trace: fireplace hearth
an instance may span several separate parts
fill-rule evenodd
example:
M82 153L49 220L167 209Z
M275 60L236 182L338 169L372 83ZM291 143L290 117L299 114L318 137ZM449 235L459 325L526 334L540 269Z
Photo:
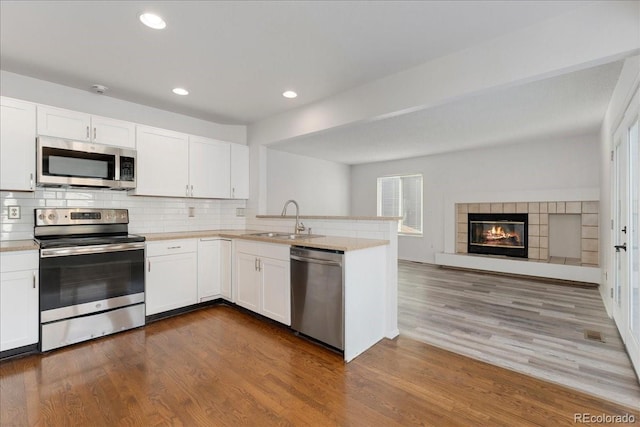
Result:
M528 257L528 214L506 213L468 213L468 253L506 256L524 258Z

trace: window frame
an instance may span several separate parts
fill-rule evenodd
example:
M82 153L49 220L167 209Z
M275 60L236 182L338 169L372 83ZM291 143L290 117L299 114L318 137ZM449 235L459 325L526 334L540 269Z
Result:
M393 178L401 180L404 178L410 178L419 177L419 189L420 199L419 203L420 209L420 232L402 232L403 218L398 221L398 236L417 237L422 237L424 234L424 177L422 173L411 173L409 174L400 174L386 175L377 177L377 198L376 202L377 206L377 215L382 216L382 180ZM402 192L402 185L400 185L399 192L400 190L399 201L399 215L392 215L397 216L404 218L404 208L402 205L403 201Z

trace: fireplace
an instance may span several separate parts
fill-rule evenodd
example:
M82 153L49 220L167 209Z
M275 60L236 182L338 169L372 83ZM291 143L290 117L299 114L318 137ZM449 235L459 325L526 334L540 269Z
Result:
M492 214L468 213L468 253L499 255L524 258L528 258L528 214L493 213Z

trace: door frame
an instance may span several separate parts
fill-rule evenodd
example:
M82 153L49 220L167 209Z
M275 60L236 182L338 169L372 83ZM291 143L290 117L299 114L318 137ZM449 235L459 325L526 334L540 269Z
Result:
M633 257L640 256L631 245L633 236L640 231L632 229L632 182L631 178L633 168L640 168L640 164L634 165L631 156L631 144L640 144L638 140L632 141L629 134L629 130L640 117L640 89L636 86L623 115L613 134L612 149L611 190L611 216L612 220L611 237L611 248L604 248L610 254L610 262L613 274L613 288L612 315L637 375L640 379L640 336L634 338L633 331L640 331L640 325L631 326L631 309L633 285L632 281L640 280L632 274ZM619 214L618 193L619 173L622 168L620 164L620 153L624 154L625 188L626 206L623 223L618 222ZM624 274L626 281L619 290L618 260L621 255L626 257L626 270ZM624 239L628 250L617 254L612 245L622 244ZM620 232L621 226L627 226L627 233L623 236ZM623 145L623 152L618 151L619 145Z

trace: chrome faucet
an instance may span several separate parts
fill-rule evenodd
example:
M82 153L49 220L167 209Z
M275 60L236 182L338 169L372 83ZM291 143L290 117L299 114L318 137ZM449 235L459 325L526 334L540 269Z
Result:
M294 204L296 209L296 213L295 220L296 218L295 229L295 234L299 234L306 229L303 223L299 222L299 206L297 202L292 199L285 202L281 215L281 216L285 216L286 214L287 208L290 203Z

